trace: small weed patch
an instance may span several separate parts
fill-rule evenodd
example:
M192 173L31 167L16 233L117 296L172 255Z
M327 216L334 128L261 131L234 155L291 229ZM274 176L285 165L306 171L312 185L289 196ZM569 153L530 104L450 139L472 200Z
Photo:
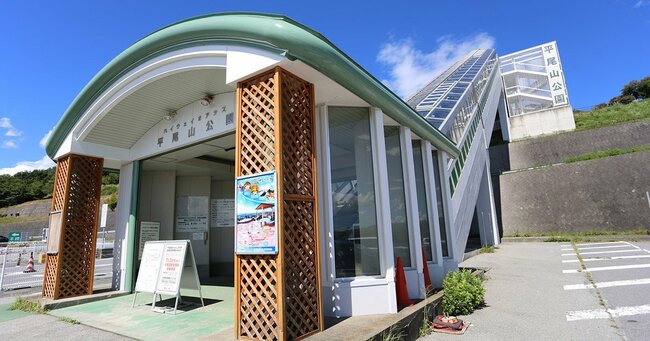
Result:
M531 233L527 232L522 234L519 230L515 230L515 233L511 234L505 234L504 237L570 237L580 237L601 236L634 235L650 235L650 229L638 229L636 230L592 230L573 232L559 232Z
M58 318L60 321L71 324L80 324L80 322L72 318L64 316L62 316Z
M35 301L28 300L21 297L18 297L15 302L11 304L8 310L18 310L30 313L39 314L46 314L47 310L43 308L39 302Z
M446 275L443 282L444 295L442 301L442 308L445 313L452 315L466 315L471 313L483 302L485 291L481 278L473 275L471 271L464 270L450 272Z
M484 246L480 249L479 250L479 254L488 253L494 253L500 247L496 246Z
M396 325L392 325L389 330L383 333L381 339L383 341L401 341L404 337L404 332Z
M571 242L572 240L573 239L566 237L555 236L548 238L544 239L544 242Z
M613 156L646 151L650 151L650 146L639 146L631 148L623 149L612 149L590 153L582 155L575 157L571 157L564 160L565 163L572 163L576 162L602 158Z

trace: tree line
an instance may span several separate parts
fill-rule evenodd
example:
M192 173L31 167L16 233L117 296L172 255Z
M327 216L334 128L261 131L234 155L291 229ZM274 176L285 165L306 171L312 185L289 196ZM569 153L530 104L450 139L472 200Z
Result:
M55 167L50 169L19 172L13 175L0 175L0 208L16 205L30 201L51 198L54 184L55 172ZM113 172L103 171L102 185L117 184L119 180L119 174Z
M601 103L595 106L595 109L600 109L609 106L620 104L628 104L633 102L637 100L643 100L650 99L650 75L640 80L635 80L631 81L622 88L619 96L614 97L607 103Z

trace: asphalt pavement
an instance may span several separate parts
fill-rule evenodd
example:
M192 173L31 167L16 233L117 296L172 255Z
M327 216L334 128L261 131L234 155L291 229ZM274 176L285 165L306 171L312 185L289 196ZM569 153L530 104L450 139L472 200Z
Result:
M621 336L628 340L650 340L650 242L603 242L601 243L586 243L576 244L577 250L582 259L581 263L571 245L563 244L563 271L568 277L564 289L571 292L588 291L603 299L600 307L594 310L586 309L581 309L567 313L567 319L578 325L587 320L607 320L620 331Z
M650 257L650 243L633 243L619 242L580 244L576 245L588 271L583 271L581 263L570 243L503 243L495 253L478 255L463 262L460 266L487 268L485 306L468 316L460 316L471 325L463 336L434 333L421 339L425 340L454 339L485 340L650 340Z

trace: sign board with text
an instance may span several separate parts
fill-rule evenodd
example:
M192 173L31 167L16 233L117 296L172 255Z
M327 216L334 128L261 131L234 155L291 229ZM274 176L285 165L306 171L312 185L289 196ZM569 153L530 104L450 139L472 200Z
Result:
M138 293L141 292L153 293L152 309L155 309L156 295L170 295L176 297L175 313L180 295L180 289L189 289L198 290L201 301L203 303L199 278L190 241L188 240L176 240L172 241L149 241L145 243L135 288L134 305Z
M142 221L140 224L139 253L138 259L141 259L143 255L144 246L146 242L151 241L155 241L159 240L160 222Z

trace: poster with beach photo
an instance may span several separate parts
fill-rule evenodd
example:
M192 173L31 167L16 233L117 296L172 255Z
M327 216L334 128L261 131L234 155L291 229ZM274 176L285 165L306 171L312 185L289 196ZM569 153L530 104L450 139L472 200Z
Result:
M276 224L277 189L276 172L268 172L250 176L240 177L235 180L235 214L236 218L235 227L235 253L240 254L276 254L278 250L278 232Z

